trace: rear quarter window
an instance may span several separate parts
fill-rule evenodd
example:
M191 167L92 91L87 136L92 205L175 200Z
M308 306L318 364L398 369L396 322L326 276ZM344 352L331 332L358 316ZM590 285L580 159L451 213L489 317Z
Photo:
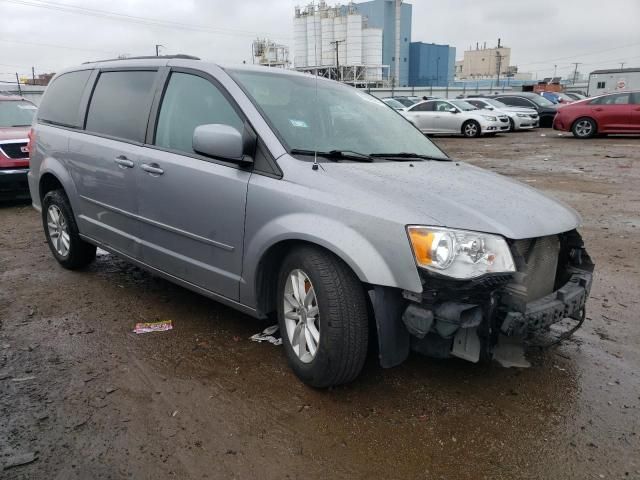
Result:
M82 119L79 110L83 93L92 71L90 69L63 74L58 77L48 86L44 96L39 107L37 117L39 121L52 124L76 128L82 128Z

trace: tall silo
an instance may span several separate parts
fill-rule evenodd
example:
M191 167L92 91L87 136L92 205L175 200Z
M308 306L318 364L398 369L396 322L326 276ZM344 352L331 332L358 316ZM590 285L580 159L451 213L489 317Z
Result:
M347 59L346 54L347 22L346 24L347 17L343 15L339 15L334 18L334 41L341 41L338 45L338 57L339 63L344 65ZM332 64L336 64L335 52L332 58L334 59ZM334 47L334 53L335 51L335 45Z
M362 64L362 15L356 14L349 14L347 17L347 21L346 64L349 65L357 65Z
M319 66L321 62L320 62L322 50L321 39L321 27L320 16L312 9L306 18L307 58L307 66Z
M327 17L321 19L321 37L322 51L321 64L324 66L330 66L335 65L335 45L331 43L334 41L334 24L333 11L330 10Z
M297 15L293 20L294 40L294 65L296 68L301 67L305 67L308 65L307 60L307 24L306 17Z
M379 28L366 28L362 30L362 37L363 63L366 65L377 65L373 68L367 66L365 73L365 79L368 81L382 81L382 53L382 37L383 31Z

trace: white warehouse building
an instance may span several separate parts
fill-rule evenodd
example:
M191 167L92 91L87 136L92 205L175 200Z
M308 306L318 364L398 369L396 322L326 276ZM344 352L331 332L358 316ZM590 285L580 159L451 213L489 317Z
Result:
M294 68L361 86L383 84L383 72L388 73L388 66L382 64L382 29L366 27L366 18L357 12L353 4L330 7L323 1L316 5L310 4L304 8L296 7L293 21L294 39Z

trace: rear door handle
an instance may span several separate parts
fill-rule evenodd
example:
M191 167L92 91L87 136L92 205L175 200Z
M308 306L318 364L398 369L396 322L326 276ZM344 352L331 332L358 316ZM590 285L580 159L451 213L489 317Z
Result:
M164 172L164 170L160 168L157 164L153 163L154 164L142 164L141 166L142 170L143 170L153 175L162 175Z
M134 162L130 160L125 156L121 155L117 157L113 160L121 167L126 168L133 168L134 166Z

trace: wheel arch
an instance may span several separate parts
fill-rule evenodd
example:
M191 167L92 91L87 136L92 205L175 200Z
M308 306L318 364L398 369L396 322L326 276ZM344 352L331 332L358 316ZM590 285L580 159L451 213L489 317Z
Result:
M77 192L72 178L68 171L61 161L52 157L47 157L42 162L38 174L38 193L40 202L49 191L60 188L65 192L74 212L77 212Z

